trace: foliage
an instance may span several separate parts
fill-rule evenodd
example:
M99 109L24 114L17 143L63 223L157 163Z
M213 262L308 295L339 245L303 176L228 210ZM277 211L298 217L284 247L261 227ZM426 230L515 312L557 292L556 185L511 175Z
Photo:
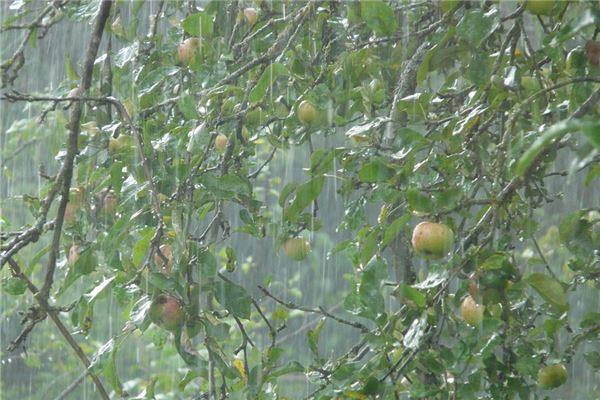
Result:
M32 138L42 138L51 129L69 140L55 155L56 172L36 196L24 196L20 207L31 213L25 223L2 214L3 293L31 298L31 283L41 290L23 322L34 326L49 315L87 337L98 322L97 303L110 295L118 305L122 331L107 333L92 345L81 338L84 356L91 360L91 370L117 397L154 398L277 398L296 395L285 384L298 375L310 384L309 398L481 398L529 398L542 391L535 385L540 367L557 362L570 363L584 341L599 337L600 313L590 312L575 321L571 299L586 286L596 289L600 259L600 209L586 206L551 220L549 229L540 211L555 199L546 182L584 173L588 191L598 184L600 139L598 62L590 48L578 66L565 62L569 50L594 39L600 16L598 1L560 3L550 15L536 15L523 4L488 1L435 3L373 0L352 2L257 1L258 22L248 25L240 2L208 1L202 8L186 1L115 3L111 9L87 89L85 68L66 57L67 78L45 95L4 91L4 101L27 102L39 114L12 123L2 149L4 157ZM251 282L257 269L242 261L253 255L240 252L240 243L252 240L254 251L268 247L277 252L289 238L302 234L316 242L308 260L283 262L280 268L305 275L301 265L321 265L320 252L347 261L346 282L334 282L329 294L344 310L302 304L302 298L279 297L284 283L267 276L258 288ZM141 336L172 355L176 378L160 373L123 380L117 368L121 353ZM440 261L424 261L410 249L411 228L423 221L437 221L451 227L457 240L452 252ZM42 30L74 22L98 21L103 2L56 2ZM170 333L151 323L150 305L161 293L176 297L185 307L185 323ZM305 330L309 355L287 349L278 340L287 327L310 314L316 321ZM468 292L484 307L483 323L471 328L457 312ZM36 55L28 48L3 61L3 85L19 88L19 59ZM339 325L356 341L330 351L321 344L326 328ZM189 37L200 37L198 49L186 65L177 65L177 46ZM35 4L21 3L3 22L3 27L22 25ZM296 114L301 101L310 102L320 113L316 121L303 125ZM68 188L82 188L85 197L68 220ZM567 153L574 170L557 172L555 160ZM285 174L285 159L301 153L297 172ZM173 269L160 268L168 261L158 248L171 244ZM69 267L66 259L72 244L78 245L79 258ZM214 147L217 135L229 138L224 153ZM591 368L599 368L597 351L585 354ZM21 28L34 42L38 25ZM337 220L321 210L343 209ZM64 100L70 90L78 85L85 90ZM29 249L38 240L45 245L35 254ZM117 197L114 211L108 202Z

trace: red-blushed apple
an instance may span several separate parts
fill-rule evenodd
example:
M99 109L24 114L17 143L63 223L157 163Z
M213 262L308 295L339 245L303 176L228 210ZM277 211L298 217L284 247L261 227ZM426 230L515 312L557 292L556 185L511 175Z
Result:
M303 100L298 106L297 111L297 116L300 122L305 125L312 125L319 121L319 112L313 104L307 100Z
M78 246L74 244L70 247L67 259L67 264L69 267L73 267L79 258L78 250Z
M159 294L153 301L150 307L150 319L158 325L169 331L175 331L183 325L185 318L185 312L182 305L179 300L172 296L164 294Z
M560 363L555 363L542 367L538 372L538 385L543 389L553 389L562 385L567 382L568 378L568 373L564 365Z
M229 141L227 136L223 134L218 134L215 139L215 147L218 152L221 153L225 152L228 142Z
M172 272L173 260L172 248L170 244L164 244L159 247L161 253L163 254L167 261L165 262L158 253L155 253L154 257L156 265L158 266L160 271L168 275Z
M243 13L246 19L249 26L252 26L257 22L258 18L258 14L255 8L249 7L244 9Z
M178 46L177 53L177 57L180 64L185 65L189 65L196 55L198 49L201 45L201 39L196 37L191 37L186 39Z
M284 253L290 258L295 261L300 261L306 258L310 252L310 244L305 238L301 237L293 237L287 239L284 243Z
M477 303L471 296L467 296L463 301L460 307L460 312L461 316L466 323L470 325L475 327L480 325L483 319L484 306Z
M454 235L451 229L446 225L433 222L421 222L414 228L411 241L414 250L417 254L422 255L428 258L436 259L444 257L454 246Z

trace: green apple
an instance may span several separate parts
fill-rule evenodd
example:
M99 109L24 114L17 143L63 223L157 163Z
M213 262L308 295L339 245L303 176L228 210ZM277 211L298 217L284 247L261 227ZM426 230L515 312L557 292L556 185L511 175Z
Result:
M196 37L191 37L186 39L181 43L179 45L177 51L177 58L179 63L183 65L189 65L192 61L196 55L198 49L201 45L201 39Z
M227 136L223 134L218 134L215 139L215 146L216 150L220 153L224 153L228 144L229 141Z
M477 303L471 296L467 296L461 304L460 309L460 314L464 321L468 324L472 326L479 326L483 319L484 306Z
M542 367L538 372L538 385L543 389L553 389L562 385L568 380L568 373L564 365L559 363L552 364Z
M454 235L451 229L446 225L433 222L421 222L414 228L411 241L413 248L417 254L425 256L425 257L435 259L444 257L454 246Z
M305 125L312 125L316 123L319 119L319 112L311 102L304 100L298 105L297 112L297 116L300 122Z
M284 253L291 259L295 261L300 261L306 258L310 252L310 244L305 238L301 237L295 237L289 238L284 242Z
M159 294L153 301L150 307L150 319L156 324L169 331L175 331L183 325L185 318L185 312L179 300L169 295L163 294Z

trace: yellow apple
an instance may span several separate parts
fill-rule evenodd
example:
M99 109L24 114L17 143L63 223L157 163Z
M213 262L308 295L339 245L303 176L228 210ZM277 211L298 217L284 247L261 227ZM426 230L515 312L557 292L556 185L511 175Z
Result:
M191 37L186 39L178 46L177 53L177 57L180 64L185 65L189 65L192 61L196 55L198 49L201 45L201 38Z
M303 100L298 106L297 111L297 115L300 122L305 125L313 125L318 121L319 117L319 113L313 104L306 100Z
M225 152L227 146L229 141L227 136L223 134L218 134L215 139L215 147L218 152L221 153Z
M256 22L258 19L258 14L255 8L248 7L243 10L243 13L247 21L249 26L253 26Z
M543 366L538 372L538 385L543 389L552 389L560 386L564 384L568 379L568 373L564 365L559 363Z
M461 316L466 323L472 326L479 326L483 319L484 306L477 303L475 301L471 296L467 296L463 301L460 307L460 312Z
M156 324L161 326L168 331L175 331L182 326L185 318L185 312L179 300L174 297L160 293L153 301L150 308L150 319Z
M454 235L451 229L446 225L433 222L421 222L414 228L411 242L415 252L426 257L435 259L444 257L454 246Z
M295 237L289 238L284 242L284 253L290 258L295 261L300 261L306 258L310 251L310 244L305 238L301 237Z
M173 258L172 249L171 245L167 244L160 245L160 252L164 255L167 260L166 263L163 259L158 253L155 253L154 258L156 264L162 272L166 274L170 274L172 269L173 263Z

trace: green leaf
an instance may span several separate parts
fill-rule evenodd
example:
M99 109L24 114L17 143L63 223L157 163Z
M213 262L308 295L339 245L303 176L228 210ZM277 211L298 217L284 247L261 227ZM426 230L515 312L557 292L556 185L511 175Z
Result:
M383 238L381 245L382 248L386 246L393 240L398 236L412 217L412 214L405 214L400 217L396 219L386 228L384 233Z
M192 96L186 93L181 96L177 103L177 106L180 112L184 115L186 119L194 119L198 117L194 100Z
M285 218L291 221L295 221L300 213L318 197L322 190L324 183L324 176L319 176L297 187L296 191L296 195L291 205L285 210L284 214Z
M316 358L320 358L318 348L318 341L321 331L324 326L326 320L323 316L319 321L314 329L307 331L307 336L309 347L311 351Z
M182 21L182 26L185 32L192 36L196 37L211 38L213 31L213 16L205 12L199 12L190 15Z
M593 125L584 125L582 130L584 134L594 147L595 146L600 152L600 124L597 124Z
M277 63L273 63L268 66L263 73L260 78L254 89L250 92L249 99L250 102L256 102L262 99L265 95L267 91L273 84L278 77L285 76L289 76L289 72L285 65Z
M311 160L310 171L311 175L316 176L321 175L327 173L333 169L333 161L336 155L337 151L335 150L316 149L311 156Z
M149 247L151 239L154 235L154 229L150 227L144 229L140 232L141 238L134 246L132 252L132 262L136 267L140 267L147 251Z
M363 165L359 171L358 175L359 179L363 182L373 183L387 180L391 178L394 174L394 170L386 165L385 161L382 159L375 159L375 160L368 162Z
M394 12L389 5L381 0L361 0L361 16L369 28L371 28L377 35L391 35L396 32L397 26Z
M219 281L215 282L214 291L217 301L226 309L238 318L249 319L251 312L251 298L243 287L220 279Z
M480 9L472 9L467 11L459 22L456 28L458 36L469 45L477 49L486 38L496 27L497 21L492 14L488 13L484 14Z
M566 311L568 307L565 291L560 283L547 275L539 273L533 273L525 280L529 285L538 292L539 295L550 305L560 311Z
M374 320L378 318L385 310L384 301L381 289L382 281L387 274L387 267L384 261L377 257L373 257L366 267L362 274L359 290L359 299L362 310L361 315Z
M523 176L540 153L552 142L561 138L568 133L578 130L585 126L587 124L579 120L563 120L553 125L549 128L540 136L534 142L519 160L516 167L515 172L517 176Z
M420 307L424 307L426 302L426 296L418 290L410 286L403 283L400 283L397 288L393 291L393 295L400 301L404 303L411 302L415 304Z
M452 25L447 31L440 41L429 50L425 55L421 64L418 69L416 79L417 85L423 81L427 76L428 73L432 70L430 66L430 62L433 57L438 51L444 47L449 40L453 37L456 32L456 28Z
M201 184L210 192L219 198L226 199L230 199L241 196L249 196L251 192L251 187L250 183L246 178L236 175L227 175L219 176L215 174L204 174L200 180Z
M561 243L573 254L582 259L588 259L592 257L596 248L591 223L585 217L587 210L580 210L570 214L563 218L559 225L559 235Z
M16 296L21 295L26 292L27 287L26 283L20 279L15 277L10 276L2 278L2 289L7 293L11 295L15 295Z

